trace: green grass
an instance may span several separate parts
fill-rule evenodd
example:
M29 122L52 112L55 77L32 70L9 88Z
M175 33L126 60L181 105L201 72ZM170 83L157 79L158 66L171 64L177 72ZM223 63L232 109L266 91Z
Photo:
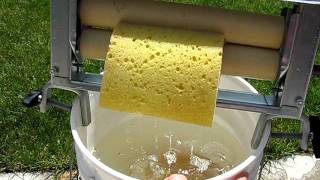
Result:
M0 127L1 131L0 136L0 172L23 171L62 171L68 169L70 161L74 165L74 155L72 155L71 147L72 141L69 122L69 113L55 109L51 109L45 114L40 113L37 108L27 109L21 105L21 99L31 90L37 89L43 85L49 80L50 54L49 21L49 0L0 0ZM176 2L189 3L200 5L213 6L255 12L261 12L271 14L279 14L281 8L288 5L278 0L228 0L224 1L218 0L176 0ZM277 158L299 152L299 147L296 141L272 140L267 148L268 158ZM313 79L306 104L306 111L308 114L319 115L320 109L320 78ZM299 124L286 120L278 120L279 122L274 123L273 129L278 130L295 131L299 128ZM271 84L254 81L253 83L259 91L269 93ZM59 98L71 102L72 96L68 93L60 91L56 93ZM99 69L99 63L90 63L86 68L93 71Z
M37 89L46 83L49 79L50 48L49 29L49 1L35 0L1 0L0 3L0 127L1 131L0 136L0 172L21 171L46 171L50 170L54 171L67 169L69 166L69 159L72 143L72 139L70 135L69 118L69 113L54 109L49 110L48 113L43 114L39 112L38 108L27 109L21 105L22 98L31 90ZM69 96L59 93L61 98Z

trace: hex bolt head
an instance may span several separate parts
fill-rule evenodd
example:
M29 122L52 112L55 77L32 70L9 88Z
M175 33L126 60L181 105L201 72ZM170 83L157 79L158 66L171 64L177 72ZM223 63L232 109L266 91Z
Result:
M59 72L59 68L57 66L53 66L50 70L51 75L53 75L53 76L57 73Z
M297 104L301 106L302 104L303 106L303 99L301 97L297 97L295 101L296 101Z
M40 95L38 97L38 102L41 102L43 97L44 96Z

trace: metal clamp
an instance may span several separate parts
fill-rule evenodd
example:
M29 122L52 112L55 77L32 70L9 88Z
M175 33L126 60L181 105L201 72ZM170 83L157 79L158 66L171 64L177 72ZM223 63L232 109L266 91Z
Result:
M88 91L80 90L69 89L62 87L57 87L53 85L52 84L50 80L42 89L42 96L40 104L40 111L42 112L46 112L48 108L48 105L52 105L52 106L67 110L71 110L71 106L70 105L66 105L63 103L51 99L51 94L50 90L55 88L68 90L69 91L76 93L79 97L81 111L82 123L83 126L88 126L91 122L91 111L90 106L89 95Z
M300 139L300 147L305 151L308 147L308 142L310 131L310 125L309 118L305 115L303 114L298 120L302 121L301 122L301 127L300 132L299 134L289 133L273 133L272 132L271 137L280 138L299 139ZM261 141L264 132L268 123L271 123L272 120L276 118L280 118L280 116L273 115L267 114L262 114L259 119L255 129L254 134L251 141L251 148L256 149L259 145Z

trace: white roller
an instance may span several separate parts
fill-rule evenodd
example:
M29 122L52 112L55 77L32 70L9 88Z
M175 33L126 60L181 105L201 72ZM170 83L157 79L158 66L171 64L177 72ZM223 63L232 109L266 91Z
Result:
M226 41L232 43L254 46L277 49L279 49L282 43L284 32L285 23L283 17L242 12L213 8L179 4L161 2L157 2L149 0L82 0L80 6L80 15L81 21L84 25L108 29L112 29L119 24L120 21L149 25L153 25L173 27L206 31L211 31L224 34Z
M248 78L270 80L274 81L278 73L279 67L280 55L278 50L262 48L246 46L231 44L226 44L224 48L222 68L222 74L229 75L240 76ZM110 38L112 33L111 31L94 29L85 29L82 34L80 38L80 52L83 57L91 59L96 59L105 60L108 46L110 42Z

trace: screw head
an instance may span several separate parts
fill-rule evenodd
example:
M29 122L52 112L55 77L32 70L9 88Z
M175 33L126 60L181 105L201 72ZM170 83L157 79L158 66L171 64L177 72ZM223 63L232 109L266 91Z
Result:
M304 102L302 98L301 97L297 97L296 99L296 103L299 105L303 105Z
M44 96L40 95L38 97L38 102L41 102L43 97Z
M53 75L53 76L57 73L59 72L59 68L57 66L53 66L50 70L51 75Z

